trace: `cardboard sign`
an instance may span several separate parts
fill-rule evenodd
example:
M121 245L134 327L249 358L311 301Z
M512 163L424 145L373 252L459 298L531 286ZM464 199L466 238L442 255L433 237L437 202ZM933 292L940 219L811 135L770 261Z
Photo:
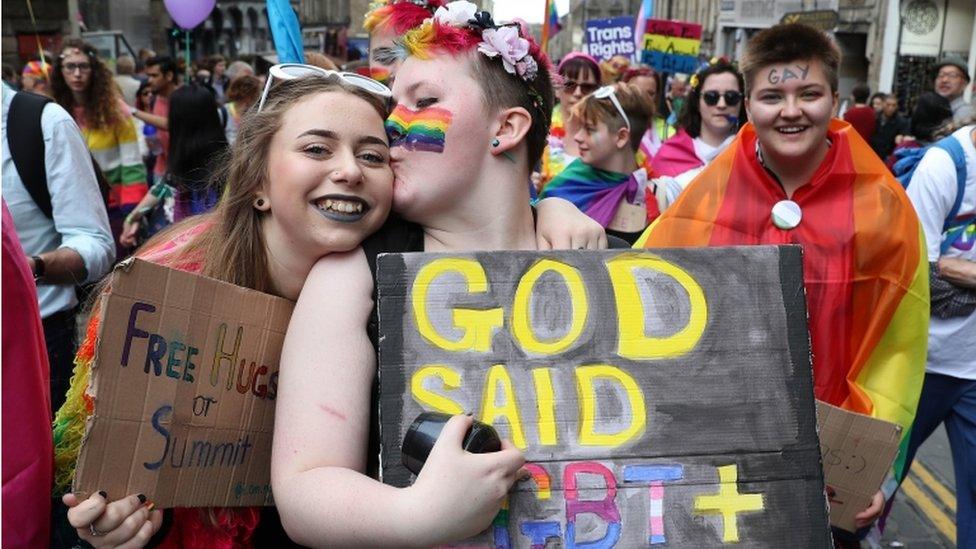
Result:
M634 17L616 17L612 18L588 20L586 24L586 42L589 54L603 61L608 60L615 55L621 55L633 60L636 49L634 37Z
M129 260L112 272L112 289L100 302L102 320L91 374L96 413L89 419L72 489L88 494L103 489L115 497L142 492L159 507L273 505L270 486L270 459L279 358L293 303L281 298L139 260Z
M643 42L643 50L641 56L641 62L650 65L660 72L673 73L695 73L698 66L698 55L700 50L702 26L694 23L654 19L648 19Z
M852 532L857 530L854 516L867 508L875 494L880 488L896 457L901 437L901 427L896 424L841 409L817 400L818 426L825 480L830 504L830 521L833 525Z
M828 547L830 539L815 418L800 248L751 246L695 249L381 255L379 261L381 473L384 483L407 486L412 477L401 463L400 444L409 425L424 409L455 413L469 410L523 450L534 479L517 484L492 529L471 544L494 547L564 546L637 547L655 544L693 548L739 542L745 547Z

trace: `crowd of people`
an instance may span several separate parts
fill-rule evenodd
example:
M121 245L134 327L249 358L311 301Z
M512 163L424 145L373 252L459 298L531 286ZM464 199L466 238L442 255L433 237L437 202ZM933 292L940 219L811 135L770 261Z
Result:
M834 531L838 547L854 547L884 515L918 448L939 424L946 424L955 463L959 546L976 545L976 327L976 116L962 94L972 82L965 63L953 57L940 60L931 91L916 97L910 114L902 114L898 97L855 85L845 106L839 92L840 51L828 35L803 25L778 25L755 34L740 59L712 58L691 75L666 74L619 56L604 62L578 51L553 63L521 24L500 24L465 0L387 0L366 15L372 45L368 65L343 73L329 57L307 51L307 65L277 65L267 75L218 55L186 67L149 51L115 60L115 74L90 44L74 39L17 72L3 71L3 356L18 365L16 385L3 378L4 543L70 547L82 540L96 547L235 547L300 544L312 546L436 546L470 537L489 526L525 463L521 452L506 441L501 452L474 456L458 445L472 419L459 415L450 421L413 486L399 490L376 481L377 439L374 386L378 339L373 287L377 255L384 252L801 244L816 395L822 401L897 423L905 434L896 466L858 520L858 532ZM117 262L131 256L296 301L281 359L271 471L275 507L156 510L145 494L70 494L75 462L92 406L89 383L101 318L93 298L109 290L105 276ZM410 122L420 115L440 118L444 130L435 135ZM322 414L315 403L325 400L338 414ZM16 518L21 529L7 529L10 505Z

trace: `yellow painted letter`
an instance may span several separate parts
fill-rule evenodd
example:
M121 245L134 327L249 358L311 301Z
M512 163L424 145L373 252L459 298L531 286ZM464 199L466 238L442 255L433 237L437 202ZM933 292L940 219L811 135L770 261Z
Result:
M577 269L565 264L549 259L543 259L531 267L522 277L515 293L512 314L512 334L523 349L529 352L544 355L556 354L567 350L579 337L585 325L588 313L588 301L582 278ZM562 276L569 291L572 307L571 325L565 336L552 341L538 341L532 330L530 301L533 289L537 281L545 272L551 270Z
M608 261L607 265L616 301L619 331L618 353L621 357L633 360L661 359L678 357L692 350L701 338L707 321L708 309L703 290L691 275L679 267L653 255L643 254L623 254ZM633 272L639 269L648 269L670 276L687 292L690 305L690 316L687 324L675 334L665 337L648 337L645 333L645 320L648 312L642 300Z
M445 351L467 351L486 352L490 351L492 334L503 325L503 310L499 308L484 310L462 309L453 309L453 323L464 333L459 340L452 340L445 338L434 328L427 314L428 294L429 287L436 277L449 272L460 274L467 282L467 291L471 293L483 293L487 291L488 285L484 270L478 262L472 259L444 258L432 261L423 267L418 273L414 281L412 291L412 308L419 333L429 342Z
M442 381L445 390L455 390L459 388L461 383L461 378L458 372L444 365L433 364L426 365L415 371L411 379L411 392L414 399L425 408L454 415L464 413L464 408L455 401L431 391L424 387L424 380L429 377L439 377Z
M646 412L643 394L640 388L632 377L621 369L605 364L578 366L576 371L578 393L581 409L580 444L584 446L593 446L616 447L642 435L646 424ZM601 378L614 381L622 387L628 398L631 417L630 425L621 432L608 434L595 432L596 401L597 397L593 383L596 378Z
M490 367L485 383L481 412L481 421L492 425L498 417L502 416L506 418L510 428L512 441L518 448L523 449L527 446L521 423L515 394L511 379L504 366L499 364ZM497 394L499 390L499 382L504 400L502 405L497 405Z
M539 437L540 445L555 445L557 441L555 415L555 400L551 376L551 370L547 368L539 368L532 371L536 392L538 413L537 422Z

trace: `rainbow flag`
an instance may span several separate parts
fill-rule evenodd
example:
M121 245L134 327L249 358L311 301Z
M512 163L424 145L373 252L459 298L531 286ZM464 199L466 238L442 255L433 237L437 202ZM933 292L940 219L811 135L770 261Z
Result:
M571 202L582 211L605 227L613 220L622 199L626 199L633 204L639 184L632 174L613 172L596 168L585 163L577 157L539 193L539 199L550 197L561 197Z
M904 453L924 377L930 312L926 247L917 216L903 189L850 124L834 119L827 133L833 145L809 184L797 190L791 199L803 210L800 224L792 230L781 230L772 223L771 208L786 197L784 191L757 160L755 130L751 124L745 125L728 149L718 156L644 233L634 247L659 247L802 244L816 397L830 404L899 424L903 427L902 451L895 465L896 479L904 473Z
M549 39L560 31L562 28L555 3L555 0L546 0L545 5L545 12L542 29L542 42L541 47L544 52L547 51Z

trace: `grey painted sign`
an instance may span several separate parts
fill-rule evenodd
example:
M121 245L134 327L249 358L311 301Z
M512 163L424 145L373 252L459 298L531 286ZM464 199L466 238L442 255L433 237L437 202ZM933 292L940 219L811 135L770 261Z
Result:
M401 464L400 445L409 423L422 411L472 412L524 450L533 478L515 485L506 508L479 541L490 547L635 547L653 545L704 547L735 543L751 547L828 547L830 540L815 417L800 248L754 246L694 249L382 255L378 263L380 409L383 482L407 486L412 476Z

